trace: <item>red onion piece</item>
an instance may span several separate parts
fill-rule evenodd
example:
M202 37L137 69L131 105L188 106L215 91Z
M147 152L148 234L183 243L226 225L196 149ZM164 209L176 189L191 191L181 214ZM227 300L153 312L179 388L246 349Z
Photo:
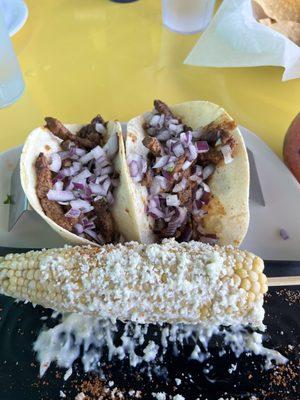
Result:
M94 184L90 183L92 184L89 184L89 186L93 194L102 195L100 196L105 196L107 193L107 191L105 191L102 185Z
M196 192L195 196L196 200L200 200L202 196L204 191L203 188L199 188Z
M168 181L165 177L158 175L154 177L154 180L156 180L162 189L167 189L168 185Z
M57 173L61 168L62 162L62 160L59 154L58 153L55 153L51 154L51 162L49 166L49 169L52 171Z
M282 239L284 240L288 240L290 237L287 231L283 228L281 228L279 232Z
M197 144L196 145L198 153L205 153L209 151L209 146L207 142L208 141L199 141L195 143Z
M230 145L226 145L221 147L221 151L223 155L225 164L228 164L232 162L233 160L231 153L232 151Z
M111 180L112 179L108 178L103 182L102 186L104 191L107 193L111 185Z
M81 157L82 156L86 154L86 150L82 149L83 148L76 147L75 149L75 153L76 155Z
M82 234L83 232L83 228L82 224L78 223L74 225L75 232L78 234Z
M191 175L189 178L190 181L194 181L198 183L199 184L204 180L199 176L195 175Z
M151 217L155 219L159 219L164 217L164 213L158 209L156 208L151 208L153 209L148 209L148 213Z
M198 165L196 165L195 168L195 175L200 176L201 176L203 171L203 167Z
M73 191L74 189L74 184L72 182L68 182L65 188L65 190L69 191Z
M149 120L150 125L154 127L158 125L160 121L160 115L154 115L150 120L150 122Z
M84 181L88 178L92 176L92 173L86 168L82 171L76 176L72 178L72 183L78 182L76 183L82 183Z
M168 130L164 130L161 132L156 136L159 141L166 141L170 139L171 138L171 134Z
M74 189L79 190L84 190L85 185L84 184L75 182L74 184L73 182L74 188Z
M81 156L79 160L82 164L86 164L93 159L94 159L94 155L93 155L92 151L89 152L85 154L86 155Z
M101 175L109 174L113 173L113 169L112 166L106 166L108 167L104 167L101 171Z
M78 199L71 201L70 204L73 209L77 209L83 212L84 213L86 213L93 210L94 208L88 201L80 199Z
M161 127L162 127L165 121L165 116L166 115L162 114L161 113L160 118L158 125Z
M190 155L189 157L189 161L192 161L196 159L198 155L197 149L196 148L194 144L192 143L190 143L188 147Z
M182 170L186 170L191 166L192 162L187 160L187 161L184 162L182 166Z
M73 193L70 191L58 190L54 190L50 189L47 194L47 198L52 201L61 202L65 202L73 200L75 198Z
M208 177L212 175L215 170L215 166L211 164L209 165L207 165L203 170L203 171L202 175L204 180L208 178Z
M63 190L63 187L64 185L62 181L57 181L54 185L54 187L53 185L54 190L61 190L59 191Z
M98 133L103 134L106 132L106 129L102 123L96 122L95 125L95 129Z
M129 165L129 169L131 177L135 178L137 177L139 173L138 164L134 159Z
M84 230L89 229L95 229L95 224L94 223L89 221L84 227Z
M60 156L61 160L63 160L67 158L70 158L70 152L68 151L60 151L56 153Z
M81 213L80 210L76 209L72 209L72 207L66 214L65 212L65 217L70 218L77 218L79 217Z
M180 140L182 144L186 147L188 147L191 142L192 144L192 135L190 131L188 132L182 132L180 135Z
M98 184L102 183L106 178L107 180L108 176L106 173L105 175L99 176L96 178L94 183Z
M176 157L178 158L182 156L183 154L184 156L184 149L182 144L179 141L177 142L172 146L172 150ZM197 155L196 156L197 158Z
M203 181L202 180L201 185L203 188L205 192L210 193L210 189L208 185Z
M158 157L157 156L156 161L154 165L153 164L153 168L161 168L165 166L165 164L166 166L170 157L167 154L166 156Z
M180 206L180 203L177 195L167 195L166 198L166 202L167 206L171 206L178 207Z
M172 191L175 193L181 192L181 191L186 189L187 184L187 180L184 176L181 181L177 184L174 187Z

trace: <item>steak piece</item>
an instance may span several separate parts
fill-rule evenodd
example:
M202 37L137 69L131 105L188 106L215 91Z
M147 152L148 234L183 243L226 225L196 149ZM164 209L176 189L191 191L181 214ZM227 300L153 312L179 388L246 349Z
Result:
M163 114L167 117L176 118L173 114L169 107L163 102L160 100L154 100L154 106L157 111L161 114Z
M48 217L63 228L71 232L73 229L74 225L78 222L78 218L66 218L64 214L64 210L62 206L55 201L51 201L47 198L47 194L49 190L53 188L52 179L52 175L48 165L47 159L43 153L40 153L36 161L35 165L37 181L36 189L37 191L37 195L40 201L43 210Z
M66 218L64 214L63 207L59 204L57 202L48 200L49 199L45 197L40 199L40 202L44 212L49 218L63 228L71 232L73 231L74 225L78 222L78 218Z
M91 123L84 126L79 130L78 135L79 137L88 139L89 140L93 142L102 147L104 146L104 139L103 134L97 131L96 128L96 124L102 124L105 128L106 124L106 123L99 113L91 122Z
M47 195L48 191L52 188L53 184L52 183L52 174L50 169L46 158L43 153L40 153L36 161L35 165L37 181L37 187L36 185L37 195L39 199L41 199L48 196Z
M114 222L113 218L109 209L109 206L105 199L101 199L94 202L93 201L94 210L96 217L95 223L97 230L101 235L106 243L111 243L114 241L115 231L114 226Z
M45 119L46 123L46 127L56 136L64 141L70 140L70 141L74 142L77 146L85 148L90 150L94 148L94 147L98 145L99 144L86 138L81 137L71 133L60 121L55 118L50 117L46 117Z
M156 157L161 155L163 150L162 146L159 141L156 137L152 137L147 135L143 140L142 142L144 146L148 148L151 153Z

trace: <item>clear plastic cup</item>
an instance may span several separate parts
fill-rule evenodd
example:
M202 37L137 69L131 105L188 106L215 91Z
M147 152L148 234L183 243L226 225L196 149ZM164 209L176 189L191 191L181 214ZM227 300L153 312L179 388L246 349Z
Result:
M171 30L179 33L190 34L205 30L211 20L213 13L215 4L215 0L162 0L162 16L164 25Z
M6 28L3 13L0 5L0 108L6 107L17 100L23 92L25 87L24 82L17 58L15 53Z

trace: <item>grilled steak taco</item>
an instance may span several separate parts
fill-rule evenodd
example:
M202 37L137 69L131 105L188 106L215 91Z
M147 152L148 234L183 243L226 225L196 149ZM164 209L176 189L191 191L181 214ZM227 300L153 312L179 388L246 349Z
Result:
M63 237L70 243L93 243L101 244L119 241L120 237L119 221L114 218L115 201L114 203L115 189L119 184L119 176L115 162L119 147L119 142L123 141L120 124L116 122L105 122L99 114L87 125L64 125L55 118L47 117L45 128L37 128L28 136L23 149L20 162L22 186L33 209Z
M180 241L198 240L203 242L239 245L245 236L248 227L249 217L248 199L249 189L249 166L245 146L240 132L232 118L220 107L210 102L196 101L179 104L169 108L166 104L156 99L153 111L133 119L128 123L126 143L120 146L120 159L122 175L120 185L117 189L116 204L127 201L126 208L117 206L117 217L123 220L123 233L126 238L147 243L155 242L167 237L174 237Z

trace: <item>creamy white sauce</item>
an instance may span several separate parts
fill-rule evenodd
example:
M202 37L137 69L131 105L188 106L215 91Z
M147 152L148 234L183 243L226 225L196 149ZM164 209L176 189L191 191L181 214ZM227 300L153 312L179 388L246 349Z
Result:
M195 344L190 358L202 362L211 356L208 350L209 341L214 334L221 334L225 344L229 346L238 358L244 352L265 356L265 367L270 368L274 361L277 365L288 361L277 351L263 347L263 333L249 332L241 326L232 327L223 331L219 326L210 326L174 324L167 327L162 327L160 334L150 341L147 336L149 325L141 325L131 322L126 323L120 340L117 346L114 341L118 333L118 325L110 320L99 320L92 317L75 314L68 314L62 316L62 321L53 328L42 331L34 344L34 349L37 354L37 358L40 363L40 373L42 377L52 362L56 362L58 366L67 369L64 379L68 379L72 372L72 365L79 356L81 347L83 351L81 359L85 372L99 370L101 366L101 361L104 351L108 352L108 359L115 357L121 360L128 357L131 366L135 367L143 362L148 363L153 363L158 359L162 361L167 350L171 344L175 355L179 353L179 347L188 341ZM226 354L220 350L220 355Z

